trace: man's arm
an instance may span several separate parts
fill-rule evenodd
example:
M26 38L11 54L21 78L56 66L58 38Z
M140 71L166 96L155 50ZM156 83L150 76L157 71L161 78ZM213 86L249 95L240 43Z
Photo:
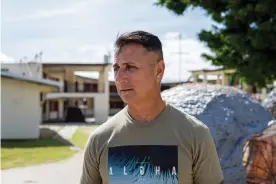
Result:
M194 165L193 172L194 170L194 182L197 184L203 184L207 183L218 184L223 184L223 174L220 165L219 159L217 154L215 145L209 130L206 126L205 133L205 137L198 148L197 152L195 156Z
M102 181L99 170L99 164L97 160L97 156L95 140L94 140L93 136L89 136L91 137L89 138L84 151L84 155L83 166L80 180L80 184L101 184L102 182Z

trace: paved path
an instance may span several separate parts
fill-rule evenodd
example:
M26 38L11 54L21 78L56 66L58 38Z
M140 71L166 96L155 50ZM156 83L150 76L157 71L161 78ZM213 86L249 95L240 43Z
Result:
M71 124L67 123L68 124L64 123L58 123L60 124L52 125L42 125L39 127L44 128L48 128L54 131L58 132L59 136L63 137L63 139L71 139L71 138L76 131L77 129L78 128L82 126L87 126L87 124L79 123L69 123Z
M59 135L65 139L71 139L71 138L79 126L66 126L58 132Z
M72 157L66 160L61 161L53 163L42 164L37 166L31 166L23 168L17 168L5 170L1 170L1 176L2 184L78 184L81 173L83 158L83 151L77 153Z
M80 177L82 168L83 156L83 151L81 150L69 159L64 160L56 162L42 164L34 166L22 167L9 169L5 170L1 170L1 178L2 184L78 184ZM79 126L86 126L78 124L76 125L65 126L59 131L59 135L66 139L70 139ZM49 128L54 129L56 128L54 127L49 126ZM90 128L89 131L93 131Z

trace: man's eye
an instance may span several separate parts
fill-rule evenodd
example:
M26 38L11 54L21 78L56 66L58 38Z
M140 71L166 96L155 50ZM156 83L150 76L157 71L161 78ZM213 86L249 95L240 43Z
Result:
M119 68L118 67L114 67L113 69L114 71L118 71Z
M130 69L135 69L137 67L135 66L128 66L125 68Z

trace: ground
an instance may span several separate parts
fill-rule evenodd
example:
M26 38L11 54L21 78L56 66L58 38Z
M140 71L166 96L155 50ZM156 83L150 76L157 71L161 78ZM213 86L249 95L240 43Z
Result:
M70 148L75 154L72 156L65 157L59 161L54 162L54 160L49 161L45 163L41 161L41 164L30 162L32 159L26 160L31 166L25 166L27 165L26 161L24 165L20 164L15 168L1 170L2 176L2 184L8 184L12 183L21 184L31 183L40 184L44 184L48 183L55 184L65 183L69 184L78 183L80 176L83 158L83 151L82 149L84 146L88 137L93 130L96 126L71 125L69 126L65 126L61 128L52 126L51 129L59 131L63 138L66 137L66 140L70 141L75 146L70 146ZM37 155L33 158L37 158L42 152L34 152L33 155ZM18 153L24 155L29 155L22 153ZM1 158L2 162L3 164L3 158ZM61 137L57 137L58 139ZM15 165L11 166L15 167ZM22 157L17 157L18 158ZM33 159L34 160L38 159Z
M21 168L17 168L5 170L1 170L2 178L2 183L5 184L60 184L64 183L69 184L78 184L81 172L83 157L83 152L81 151L76 154L72 157L68 159L61 161L53 163L42 164L40 165Z
M13 141L2 141L1 150L1 169L6 169L25 166L38 164L51 161L52 162L62 160L70 157L77 151L70 148L68 144L55 139L39 139L41 140Z

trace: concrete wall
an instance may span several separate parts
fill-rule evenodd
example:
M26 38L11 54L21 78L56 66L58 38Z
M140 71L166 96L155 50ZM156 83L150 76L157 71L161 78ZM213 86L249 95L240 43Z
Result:
M1 80L1 93L2 91L1 100L1 115L2 113L1 120L1 139L22 139L39 138L39 125L41 121L41 116L40 95L39 97L40 92L40 88L38 85L30 83L24 81L20 81L11 79L7 79L2 77Z
M96 124L101 124L105 122L108 118L109 110L109 97L105 94L98 94L94 99L94 113L96 121Z

